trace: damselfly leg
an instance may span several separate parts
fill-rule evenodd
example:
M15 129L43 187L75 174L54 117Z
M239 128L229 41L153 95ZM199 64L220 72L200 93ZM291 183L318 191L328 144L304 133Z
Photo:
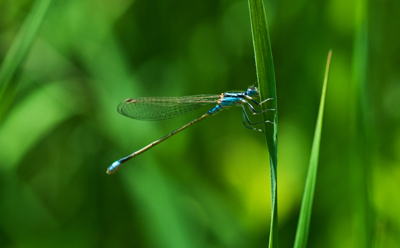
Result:
M264 133L265 132L261 129L253 127L250 127L253 126L261 124L268 123L274 124L274 122L268 120L254 123L251 121L246 111L244 106L242 104L243 122L244 126L249 129L250 129ZM259 111L255 110L255 108L248 102L247 102L250 112L254 115L260 114L269 111L275 111L275 109L267 109ZM272 98L269 98L267 99L257 105L261 105L263 103L264 103L269 100L272 100ZM247 122L247 123L252 126L248 126L246 124L246 120Z

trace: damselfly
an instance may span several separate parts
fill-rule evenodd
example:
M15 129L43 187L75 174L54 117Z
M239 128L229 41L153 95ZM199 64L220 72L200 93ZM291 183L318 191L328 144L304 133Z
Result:
M202 106L212 104L217 105L204 114L197 118L137 151L121 159L114 162L107 170L107 174L113 174L119 169L122 164L134 157L146 151L167 139L173 135L206 118L217 113L221 110L234 106L238 106L242 108L243 118L243 123L245 127L256 131L263 132L262 130L252 126L264 123L274 123L268 120L262 122L252 123L245 109L246 104L253 115L262 113L266 111L270 111L275 109L256 110L253 105L259 106L272 99L272 97L259 102L253 99L258 97L259 93L257 88L253 86L242 92L228 92L217 95L199 95L180 97L143 97L127 99L120 103L117 108L119 113L128 117L139 120L164 120L180 116L188 113Z

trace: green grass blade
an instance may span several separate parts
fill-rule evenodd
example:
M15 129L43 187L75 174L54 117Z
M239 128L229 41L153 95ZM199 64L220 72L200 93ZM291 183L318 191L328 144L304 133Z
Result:
M277 101L275 75L270 41L266 16L263 1L261 0L249 0L250 15L254 50L258 85L260 92L260 99L273 98L275 99L268 105L264 105L262 109L271 108L275 109L275 111L269 111L264 113L264 120L271 120L275 124L265 123L265 133L269 151L270 160L271 182L271 222L269 247L278 247L278 242L277 201L277 126L278 122L277 113Z
M319 110L317 122L314 137L310 159L307 176L301 207L299 219L294 246L295 248L306 247L307 243L310 222L312 209L312 204L313 200L316 181L317 173L319 152L321 136L323 116L324 107L326 91L327 84L328 80L331 57L332 52L330 51L328 55L324 80Z
M3 99L3 96L10 84L12 78L17 69L20 65L27 53L42 22L52 0L41 0L35 2L31 12L28 16L23 25L14 42L9 50L6 55L0 68L0 103ZM1 114L6 110L2 109ZM0 120L2 119L0 113Z

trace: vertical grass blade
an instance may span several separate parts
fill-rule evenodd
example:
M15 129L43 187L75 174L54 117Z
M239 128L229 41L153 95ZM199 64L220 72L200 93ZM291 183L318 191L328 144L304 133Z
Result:
M7 53L0 68L0 102L2 102L4 94L9 86L12 78L17 69L20 65L26 55L41 24L52 0L39 0L35 2L33 7L30 13L24 22L20 31L11 47ZM2 119L2 114L4 110L0 111L0 122Z
M312 148L308 170L304 192L301 207L298 225L297 228L295 241L294 248L307 247L307 242L312 209L312 204L313 200L316 181L317 173L319 152L322 126L324 106L325 101L326 89L328 80L331 57L332 52L330 51L328 55L324 80L320 104L316 126Z
M277 201L277 126L278 122L277 113L277 100L275 76L271 46L269 35L267 22L264 5L262 0L249 0L250 16L253 42L258 86L260 90L260 100L271 97L275 99L272 102L272 106L263 106L263 109L268 108L274 108L276 111L269 111L264 113L264 120L273 120L274 124L266 123L265 126L265 132L270 158L271 184L271 225L270 232L269 247L278 247L278 242Z
M369 128L369 119L367 115L369 109L367 99L367 91L368 55L368 0L357 0L355 11L355 29L352 71L353 75L351 87L350 121L350 159L349 163L350 177L350 190L352 194L351 202L352 230L353 242L352 247L372 247L374 230L372 222L374 215L370 202L368 189L372 170L371 157L372 151L370 146L371 142L370 134L373 133Z

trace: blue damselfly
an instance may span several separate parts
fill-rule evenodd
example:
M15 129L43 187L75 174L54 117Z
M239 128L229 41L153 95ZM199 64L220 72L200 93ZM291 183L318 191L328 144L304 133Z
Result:
M253 105L259 106L272 99L272 97L259 102L253 99L258 97L259 93L257 88L253 86L242 92L228 92L217 95L199 95L180 97L142 97L123 100L118 106L118 112L128 117L139 120L164 120L180 116L189 113L202 106L212 104L217 105L204 114L172 132L137 151L121 159L114 162L107 170L107 174L113 174L119 169L121 165L130 159L146 151L167 139L173 135L206 118L217 113L221 110L234 106L238 106L242 108L243 118L243 123L245 127L256 131L263 132L262 130L252 126L264 123L274 123L268 120L262 122L252 123L245 109L246 104L253 115L262 113L266 111L274 110L275 109L256 110Z

